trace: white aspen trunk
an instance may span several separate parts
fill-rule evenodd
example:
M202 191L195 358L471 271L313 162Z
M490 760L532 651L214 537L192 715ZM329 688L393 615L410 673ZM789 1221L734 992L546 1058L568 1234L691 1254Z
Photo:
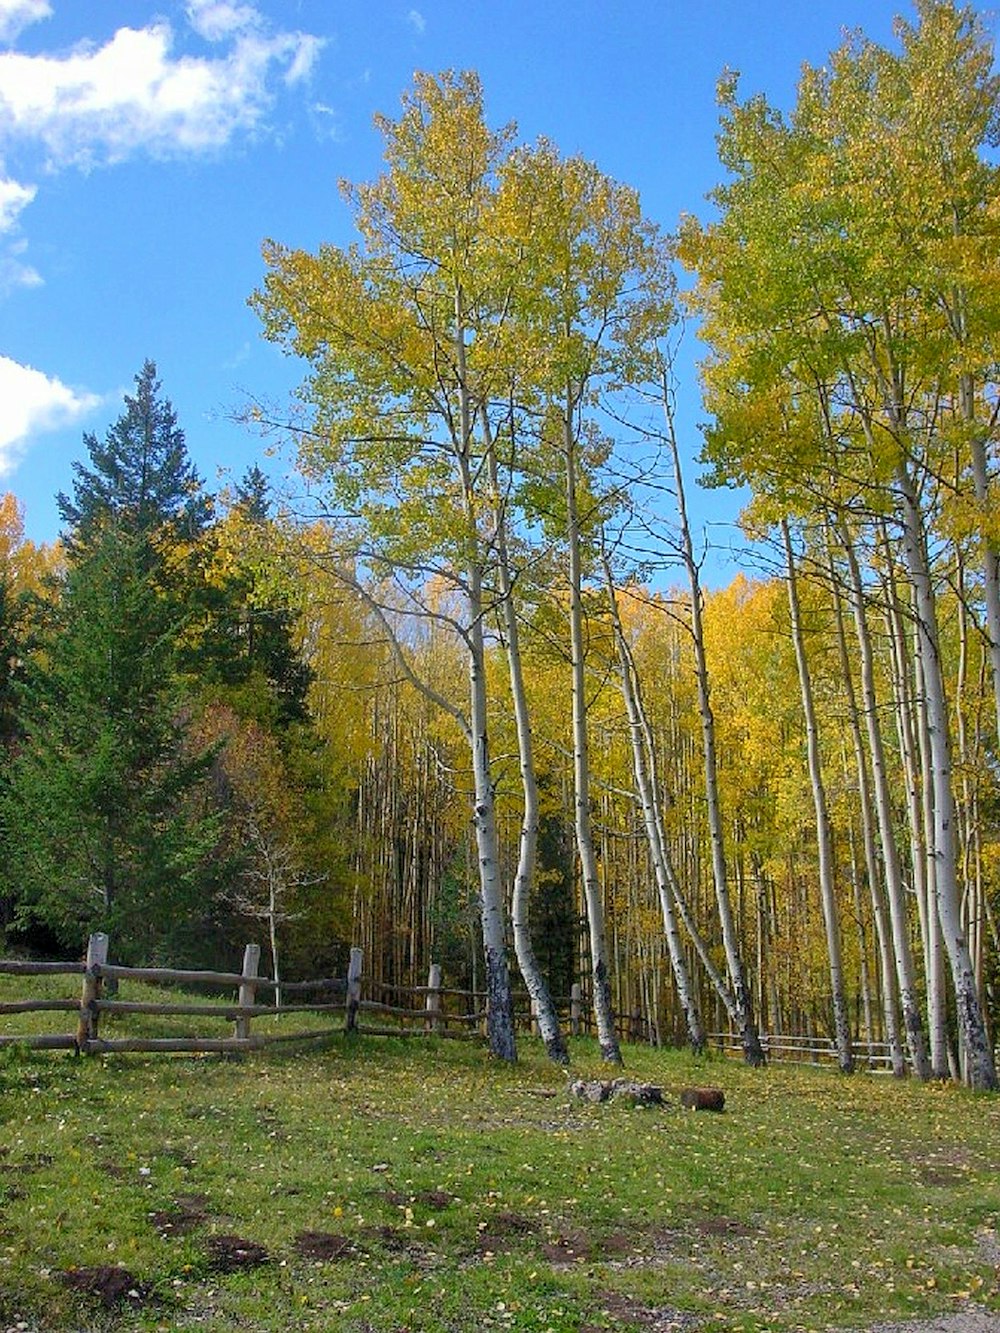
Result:
M874 655L866 611L860 568L849 535L842 531L841 539L850 574L849 598L859 650L862 709L867 734L876 812L882 856L903 1025L912 1066L918 1077L925 1081L931 1076L911 948L902 873L895 834L887 766L879 718L879 707L875 684Z
M644 725L644 709L635 674L635 663L624 634L610 564L605 554L603 564L618 658L620 684L628 721L635 782L641 805L648 847L663 918L665 936L680 1005L684 1014L690 1046L698 1054L704 1050L706 1042L701 1016L680 937L667 865L668 856L660 806L650 772L652 757L647 752L648 723Z
M479 868L480 899L487 999L487 1037L491 1053L507 1061L516 1061L513 1008L506 948L502 885L500 878L494 795L488 741L484 638L481 617L481 594L478 569L471 572L469 593L475 619L470 636L470 712L474 789L474 825Z
M926 985L927 1026L929 1035L932 1077L946 1080L950 1075L945 964L941 928L936 907L936 860L933 853L934 842L935 792L927 710L918 704L915 721L920 772L921 814L923 824L924 872L923 882L924 902L921 918L924 929L924 962ZM925 698L925 686L922 676L922 655L917 644L914 651L915 695L918 701Z
M507 662L515 719L523 804L518 860L512 890L511 915L515 954L522 977L529 994L539 1033L549 1058L559 1064L568 1064L569 1055L554 1003L532 946L529 922L530 898L534 881L539 820L537 784L530 717L521 656L519 631L510 566L505 505L501 502L495 445L484 413L483 426L486 437L490 478L494 508L494 537L497 561L503 631L502 636Z
M603 904L591 828L589 751L585 683L585 651L583 627L581 542L576 478L577 442L573 433L571 393L567 398L564 422L564 451L570 596L569 617L572 683L575 832L589 927L593 989L592 1000L601 1056L605 1061L621 1064L622 1057L614 1025Z
M699 567L695 557L687 511L680 458L669 400L669 390L664 378L662 398L671 450L683 557L691 594L691 625L701 726L707 813L715 894L731 989L736 1008L736 1026L747 1063L758 1068L766 1063L755 1019L729 896L724 835L718 781L714 718L710 696L710 679L705 648Z
M997 732L1000 737L1000 551L995 540L984 531L981 535L983 585L983 598L985 603L990 667L991 671ZM975 495L984 515L988 512L990 497L986 436L975 424L975 395L972 377L964 374L960 379L960 405L962 418L969 425L969 444Z
M277 933L277 925L279 905L273 868L269 870L268 883L269 890L268 913L269 946L271 954L273 979L275 984L275 1009L281 1009L282 999Z
M889 1051L893 1075L898 1078L905 1077L906 1068L898 1021L897 984L889 925L886 919L886 907L883 892L873 824L872 784L869 775L844 622L842 595L831 544L829 551L831 582L834 591L838 650L846 694L849 720L857 778L863 849L872 908L883 1005L884 1034ZM865 667L862 659L862 678Z
M832 833L822 771L818 728L811 681L802 630L796 571L788 522L783 519L781 525L787 568L787 586L793 644L797 666L806 732L808 764L814 807L817 838L819 883L829 965L834 1031L840 1070L845 1073L853 1073L854 1065L849 1013L844 982L839 914L837 906Z
M962 923L957 876L954 803L952 791L949 723L938 640L935 599L927 562L918 496L905 462L900 462L895 476L904 534L904 554L914 592L918 627L918 641L924 686L934 791L934 855L937 912L952 973L958 1023L970 1086L979 1091L997 1088L997 1074L977 990L973 965Z
M460 436L457 458L462 481L465 516L476 550L467 572L467 594L470 625L466 639L469 657L470 704L469 725L474 787L474 823L479 869L480 903L487 1000L487 1038L491 1054L513 1063L516 1059L513 1005L506 949L503 890L500 876L494 793L488 739L488 713L482 572L479 563L479 540L476 497L470 461L473 418L467 386L462 295L460 288L456 293L456 356L459 374Z
M960 812L962 819L959 841L962 848L963 924L967 934L980 998L984 996L983 955L983 900L982 847L977 783L974 779L973 755L982 749L981 710L988 664L986 660L982 662L978 696L980 703L975 715L974 736L970 747L965 699L969 670L970 647L969 636L969 614L966 602L966 578L964 564L959 556L958 581L959 587L958 612L960 649L955 708L959 762L962 771Z
M861 890L861 877L857 854L855 833L852 821L848 830L850 861L850 875L859 954L859 982L861 991L865 1040L870 1052L874 1040L874 1016L869 968L868 945L864 919L863 898ZM848 769L846 751L843 757L845 777Z

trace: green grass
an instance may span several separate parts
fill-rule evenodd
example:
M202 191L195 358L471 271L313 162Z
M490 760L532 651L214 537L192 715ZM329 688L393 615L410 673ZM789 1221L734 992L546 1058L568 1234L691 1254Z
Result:
M1000 1097L975 1097L960 1089L778 1067L759 1073L723 1060L626 1047L627 1071L674 1094L664 1109L573 1102L537 1044L523 1039L517 1067L497 1067L480 1048L459 1042L340 1038L312 1050L277 1049L238 1060L207 1057L0 1052L0 1324L38 1329L335 1329L350 1333L471 1333L493 1328L560 1333L676 1326L731 1331L823 1329L954 1311L973 1303L999 1311L997 1226L1000 1209ZM722 1116L679 1110L675 1093L690 1082L722 1086L728 1101ZM268 1260L253 1268L221 1271L217 1245L227 1235L264 1247ZM126 1268L136 1296L101 1302L80 1270ZM0 994L77 993L77 978L62 981L3 980ZM573 1048L575 1073L606 1076L588 1042ZM312 1258L305 1236L319 1233L339 1256ZM141 1031L176 1032L185 1020L144 1020ZM43 1015L36 1029L70 1030L66 1015ZM118 1018L106 1032L137 1033L141 1021Z

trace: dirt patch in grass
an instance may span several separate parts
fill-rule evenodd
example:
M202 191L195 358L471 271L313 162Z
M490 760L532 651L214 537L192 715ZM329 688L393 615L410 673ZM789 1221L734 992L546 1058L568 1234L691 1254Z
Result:
M385 1225L363 1228L362 1234L371 1238L391 1254L407 1257L417 1268L427 1270L439 1265L439 1256L426 1245L416 1238L418 1233L412 1228L404 1228Z
M918 1170L918 1177L922 1185L932 1187L950 1187L964 1183L968 1177L966 1172L959 1168L948 1166L920 1166Z
M593 1246L586 1234L579 1230L566 1227L541 1244L541 1255L555 1268L567 1267L591 1258L593 1254Z
M268 1251L262 1246L255 1242L236 1235L227 1234L210 1237L207 1243L209 1263L212 1270L219 1273L229 1273L265 1265L271 1260Z
M208 1215L205 1209L207 1198L203 1195L177 1197L171 1208L153 1211L149 1215L151 1223L163 1237L187 1235L207 1221Z
M330 1261L356 1257L359 1252L358 1248L347 1236L317 1231L303 1231L296 1236L294 1248L303 1257L319 1261Z
M13 1174L18 1175L33 1174L52 1164L53 1158L51 1154L43 1153L27 1153L18 1161L6 1161L0 1162L0 1174Z
M536 1222L518 1213L511 1211L502 1211L494 1215L478 1234L474 1252L483 1253L507 1253L512 1249L516 1238L531 1235L537 1232L539 1228Z
M115 1266L99 1266L66 1270L60 1275L63 1282L72 1289L97 1299L109 1310L126 1305L135 1309L141 1308L149 1299L150 1289L126 1269Z
M627 1327L653 1330L657 1333L673 1333L697 1328L702 1321L700 1317L671 1307L649 1307L637 1300L616 1292L604 1292L597 1297L602 1313ZM580 1333L597 1333L601 1325L583 1324L580 1328Z
M708 1215L691 1218L691 1224L700 1235L739 1239L752 1237L759 1234L759 1230L730 1217Z
M453 1201L453 1196L441 1190L426 1190L418 1193L415 1197L416 1201L436 1211L440 1211L448 1207Z

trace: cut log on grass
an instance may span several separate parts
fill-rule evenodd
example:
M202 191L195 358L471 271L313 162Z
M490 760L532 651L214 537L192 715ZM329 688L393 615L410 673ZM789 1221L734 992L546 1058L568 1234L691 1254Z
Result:
M725 1095L722 1089L707 1087L681 1089L679 1096L681 1105L689 1109L723 1112L725 1104Z
M640 1106L660 1105L664 1103L663 1089L656 1085L640 1083L625 1077L611 1080L575 1080L570 1082L569 1090L572 1095L582 1100L598 1103L621 1099L630 1100L633 1105Z

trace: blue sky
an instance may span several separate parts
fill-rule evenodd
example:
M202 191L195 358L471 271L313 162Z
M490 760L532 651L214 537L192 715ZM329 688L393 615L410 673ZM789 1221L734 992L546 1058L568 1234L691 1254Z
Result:
M516 120L524 140L544 135L640 190L647 214L669 230L682 212L703 212L705 194L717 181L715 83L725 66L741 70L743 92L762 91L778 105L790 105L802 61L820 64L850 28L889 43L894 13L913 14L894 0L506 0L15 0L0 0L0 490L13 490L24 503L28 536L50 541L59 531L54 493L70 487L72 459L83 457L82 432L105 433L145 358L153 358L186 433L190 451L211 490L262 458L262 442L232 420L248 394L281 399L300 380L302 369L262 340L245 300L263 276L259 245L266 236L300 248L352 240L350 216L338 193L337 179L368 180L380 171L380 143L371 121L377 111L395 115L414 70L477 69L483 79L492 124ZM694 496L696 521L723 542L739 505L734 498L710 492ZM696 454L697 394L688 364L681 422Z

